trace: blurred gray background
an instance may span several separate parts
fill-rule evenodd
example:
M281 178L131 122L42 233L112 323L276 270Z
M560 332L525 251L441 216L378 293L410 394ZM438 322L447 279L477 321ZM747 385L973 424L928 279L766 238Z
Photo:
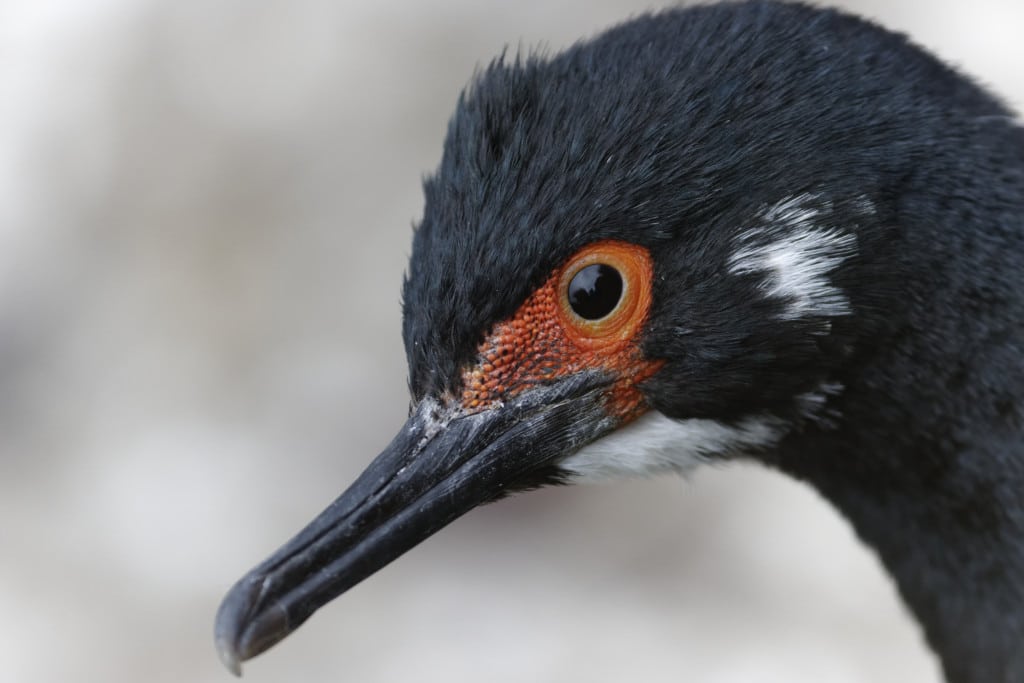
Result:
M331 1L9 0L0 3L0 681L228 681L212 646L212 620L223 591L334 498L392 436L407 407L398 294L413 222L421 210L420 177L436 165L449 109L474 68L510 44L562 46L652 6L649 0L358 2ZM477 681L936 682L936 666L872 554L858 545L847 525L810 490L752 466L735 466L684 482L669 479L534 493L473 512L316 615L299 633L246 667L247 681ZM1024 5L1017 0L870 2L840 3L901 30L989 84L1019 108L1024 101Z

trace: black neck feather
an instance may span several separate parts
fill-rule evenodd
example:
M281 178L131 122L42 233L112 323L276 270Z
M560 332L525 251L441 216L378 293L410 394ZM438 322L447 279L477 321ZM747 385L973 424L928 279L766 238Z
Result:
M934 166L922 165L920 174L900 190L887 232L895 254L901 254L899 289L873 294L887 304L877 312L887 323L859 342L858 350L835 378L846 390L830 405L840 416L835 430L813 426L789 438L769 459L780 468L813 484L850 519L860 536L878 551L942 660L948 679L954 683L1024 682L1024 274L1024 132L1008 123L977 134L961 152L959 169L952 158Z

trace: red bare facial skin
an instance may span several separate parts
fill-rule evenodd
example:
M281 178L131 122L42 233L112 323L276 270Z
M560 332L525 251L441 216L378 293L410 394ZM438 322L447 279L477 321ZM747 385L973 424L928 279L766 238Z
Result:
M609 415L623 424L636 418L648 408L637 385L652 376L664 361L645 359L639 348L639 335L648 316L651 301L652 261L646 249L629 243L608 240L590 245L573 256L527 299L512 317L496 325L480 346L478 363L463 372L462 409L470 413L483 411L536 385L586 370L603 370L615 378L606 395L606 408ZM608 316L597 321L581 319L568 303L568 283L583 267L602 262L616 268L623 278L624 290L618 305Z

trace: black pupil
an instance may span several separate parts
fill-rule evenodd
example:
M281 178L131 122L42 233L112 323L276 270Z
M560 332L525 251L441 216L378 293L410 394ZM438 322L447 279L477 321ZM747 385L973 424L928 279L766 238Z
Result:
M587 320L597 320L605 317L615 309L621 297L623 286L622 277L616 269L604 264L593 264L581 269L572 279L568 288L568 299L574 313Z

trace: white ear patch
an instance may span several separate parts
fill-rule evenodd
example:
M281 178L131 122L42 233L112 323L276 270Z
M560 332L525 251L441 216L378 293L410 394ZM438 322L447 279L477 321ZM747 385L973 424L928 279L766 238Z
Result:
M559 463L559 467L569 473L573 481L591 481L633 476L648 476L667 472L686 473L715 455L742 453L769 447L778 441L785 433L784 425L781 420L769 417L749 418L732 425L709 419L674 420L657 411L651 410L629 424L594 442Z
M854 235L822 223L826 217L813 195L805 194L783 200L763 213L762 224L742 232L738 239L739 246L729 260L729 272L736 274L762 273L765 277L763 287L766 296L785 300L788 304L780 317L789 321L809 316L833 317L847 315L851 312L849 301L843 291L831 283L829 274L856 252L856 239Z

